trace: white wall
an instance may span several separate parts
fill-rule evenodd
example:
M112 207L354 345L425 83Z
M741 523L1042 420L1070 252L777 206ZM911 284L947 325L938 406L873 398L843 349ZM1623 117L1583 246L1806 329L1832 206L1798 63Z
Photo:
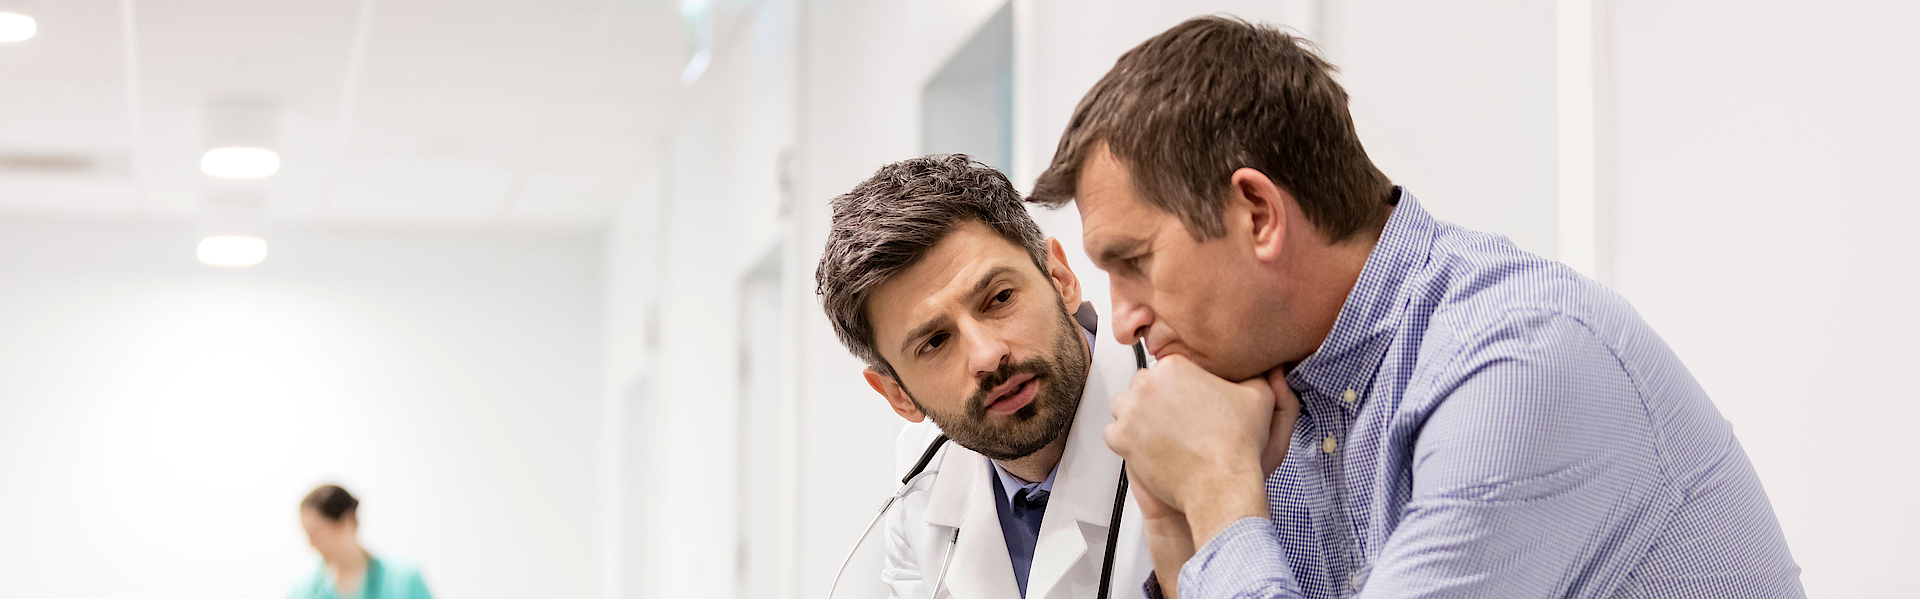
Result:
M318 482L339 481L362 498L363 539L374 552L418 562L438 597L582 597L594 588L598 459L594 375L598 365L597 237L281 233L273 236L273 254L257 268L228 270L198 265L190 226L0 222L0 514L0 576L10 597L276 597L318 563L296 522L297 501Z
M1437 217L1471 228L1505 235L1522 249L1553 259L1558 253L1555 15L1553 2L1348 0L1338 3L1344 14L1336 21L1338 45L1333 48L1360 135L1375 163L1396 183L1405 186Z
M1919 162L1920 50L1909 30L1920 18L1920 7L1899 2L1747 3L1624 0L1617 3L1619 170L1614 284L1673 346L1733 425L1761 475L1812 597L1912 597L1914 564L1920 563L1920 514L1912 506L1920 491L1920 453L1912 445L1920 401L1910 379L1920 361L1920 319L1915 310L1920 198L1907 179Z
M792 154L794 134L794 14L791 2L716 3L714 61L696 84L682 92L673 127L611 226L604 247L609 361L602 380L608 452L625 461L605 473L620 491L601 499L611 519L604 597L729 597L748 589L776 587L791 594L797 550L792 528L798 524L792 467L780 468L773 480L740 477L742 436L741 355L743 339L780 357L753 374L778 379L776 397L756 397L751 404L781 411L777 418L755 421L789 430L798 423L789 410L796 396L790 382L792 317L754 331L741 331L741 285L749 270L769 255L791 260L791 220L782 216L782 156ZM776 531L743 529L741 515L749 493L759 500L775 495L784 513L770 519ZM780 440L786 456L794 454L792 438ZM773 553L776 561L742 560L743 553L756 558ZM754 551L741 551L743 537L755 542Z

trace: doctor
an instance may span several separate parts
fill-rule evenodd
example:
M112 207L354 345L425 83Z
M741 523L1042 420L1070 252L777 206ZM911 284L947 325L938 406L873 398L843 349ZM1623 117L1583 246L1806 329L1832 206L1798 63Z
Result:
M1004 175L963 155L937 155L890 164L834 202L831 229L816 278L825 309L842 343L868 364L865 379L908 424L897 441L898 470L905 475L941 433L951 438L936 454L886 518L887 560L882 576L895 598L1094 598L1098 594L1111 532L1115 539L1111 597L1139 597L1151 566L1135 502L1126 496L1119 531L1111 530L1117 497L1123 494L1121 459L1103 444L1102 429L1113 421L1107 398L1125 389L1137 365L1132 349L1096 333L1098 317L1086 302L1059 241L1044 238Z

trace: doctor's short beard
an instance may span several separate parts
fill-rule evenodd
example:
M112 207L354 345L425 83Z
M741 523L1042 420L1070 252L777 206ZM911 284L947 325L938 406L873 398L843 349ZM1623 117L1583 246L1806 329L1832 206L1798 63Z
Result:
M966 400L963 413L945 413L929 410L908 392L916 407L929 416L948 437L962 446L995 460L1013 460L1032 454L1068 432L1076 415L1091 366L1088 346L1081 330L1061 306L1059 310L1061 326L1054 340L1051 354L1005 365L993 374L980 378L974 394ZM990 422L985 403L992 389L1023 372L1033 374L1037 392L1032 402L1010 414L1000 423Z

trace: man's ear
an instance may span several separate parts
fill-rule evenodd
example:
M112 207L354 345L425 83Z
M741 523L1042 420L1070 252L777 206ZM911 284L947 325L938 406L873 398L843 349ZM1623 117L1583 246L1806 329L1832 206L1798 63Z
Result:
M1252 168L1240 168L1233 173L1230 180L1231 199L1242 203L1247 210L1250 221L1251 244L1257 259L1263 262L1269 262L1278 258L1288 235L1288 205L1296 201L1291 194L1260 171Z
M1079 280L1070 268L1063 245L1057 238L1047 238L1047 274L1061 296L1061 300L1067 312L1072 314L1078 311L1082 300L1082 293Z
M883 374L871 366L864 370L863 375L872 388L886 399L895 412L908 421L917 423L925 420L925 414L921 412L904 390L894 378Z

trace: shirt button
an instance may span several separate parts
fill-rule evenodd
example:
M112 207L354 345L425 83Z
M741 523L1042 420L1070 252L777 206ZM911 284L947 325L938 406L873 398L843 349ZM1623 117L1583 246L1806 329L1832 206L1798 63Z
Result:
M1342 401L1350 404L1356 401L1357 397L1357 393L1351 389L1344 390L1342 397Z
M1323 441L1322 448L1324 453L1331 454L1335 452L1338 448L1338 442L1333 435L1327 435Z

